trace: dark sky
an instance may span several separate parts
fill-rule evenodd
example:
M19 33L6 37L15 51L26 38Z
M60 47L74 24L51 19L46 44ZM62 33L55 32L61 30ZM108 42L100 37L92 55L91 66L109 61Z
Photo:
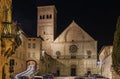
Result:
M59 30L58 29L58 34L60 34L73 20L89 34L96 40L98 41L98 48L99 48L104 45L111 45L113 42L113 38L116 26L117 19L120 14L120 10L118 2L115 2L115 0L95 0L13 0L13 20L16 21L21 24L21 27L25 33L29 36L36 36L36 31L37 23L36 18L37 20L37 6L46 5L55 5L57 10L57 26Z

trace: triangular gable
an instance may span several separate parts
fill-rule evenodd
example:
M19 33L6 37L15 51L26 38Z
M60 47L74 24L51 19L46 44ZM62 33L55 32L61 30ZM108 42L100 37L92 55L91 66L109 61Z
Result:
M86 32L77 24L73 21L62 33L58 36L54 42L66 42L77 41L75 42L82 41L96 41Z

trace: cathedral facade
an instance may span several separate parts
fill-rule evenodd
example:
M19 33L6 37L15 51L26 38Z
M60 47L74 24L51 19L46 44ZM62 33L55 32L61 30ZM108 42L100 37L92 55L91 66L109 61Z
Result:
M56 17L57 11L54 5L49 5L51 6L41 6L37 7L38 12L37 13L37 36L41 36L44 40L42 43L42 49L46 51L46 53L56 60L58 62L55 64L55 68L52 72L58 75L59 76L82 76L89 73L97 73L97 41L95 40L86 32L75 22L74 21L70 23L68 27L58 36L56 36L57 29L56 31L56 28L60 25L57 25L57 15Z

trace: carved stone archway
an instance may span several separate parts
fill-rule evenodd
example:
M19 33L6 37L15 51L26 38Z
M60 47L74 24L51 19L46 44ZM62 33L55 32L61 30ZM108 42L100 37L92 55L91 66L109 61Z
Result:
M26 68L30 65L35 65L35 71L37 68L37 62L34 60L29 60L27 61L26 62Z

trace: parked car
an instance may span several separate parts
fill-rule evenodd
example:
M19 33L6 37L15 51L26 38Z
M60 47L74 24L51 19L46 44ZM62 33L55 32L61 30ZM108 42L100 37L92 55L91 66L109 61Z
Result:
M52 73L48 73L42 76L44 77L42 78L47 79L54 79L54 75Z
M19 79L29 79L29 77L25 76L20 76Z
M43 79L43 76L34 76L34 79Z
M73 79L84 79L86 78L80 77L76 77Z

